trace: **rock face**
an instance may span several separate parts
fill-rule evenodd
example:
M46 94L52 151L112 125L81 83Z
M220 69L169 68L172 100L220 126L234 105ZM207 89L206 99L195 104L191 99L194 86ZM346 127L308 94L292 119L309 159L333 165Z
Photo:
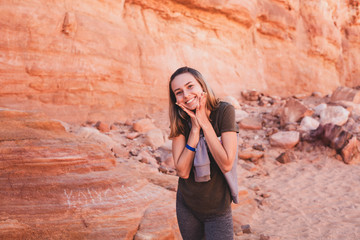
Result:
M84 122L88 120L114 121L130 116L135 117L167 107L167 85L170 74L180 66L188 65L198 69L207 78L219 97L230 95L238 97L242 89L254 89L269 94L284 95L316 91L324 93L330 92L340 85L351 87L360 85L360 47L360 14L358 1L336 1L332 0L316 1L275 0L253 1L240 0L218 1L187 0L183 1L142 1L136 0L106 1L65 1L55 0L50 2L29 0L25 3L20 1L2 1L0 12L0 54L1 58L0 73L0 106L18 109L40 109L52 117L70 122Z
M114 131L102 133L96 129L98 124L92 127L82 127L77 131L62 122L49 119L46 115L6 109L0 109L0 239L135 239L139 240L152 239L181 239L175 212L175 201L178 177L173 174L162 174L161 171L171 173L169 163L159 167L157 161L150 153L140 149L140 145L136 139L121 140L121 135L127 135L126 131ZM238 232L241 224L249 222L256 210L256 202L248 191L243 189L239 194L239 204L233 205L234 231ZM109 140L101 137L102 135L114 140L114 146L109 145ZM83 133L88 131L94 129L89 136ZM134 155L137 148L140 152ZM165 151L166 145L161 148Z
M160 184L166 182L176 185L176 177L163 175L158 184L152 184L146 176L150 175L154 179L160 173L141 170L142 165L118 164L106 145L97 143L68 133L60 122L50 120L44 116L18 111L0 109L0 231L1 239L180 239L175 213L175 192L164 189Z

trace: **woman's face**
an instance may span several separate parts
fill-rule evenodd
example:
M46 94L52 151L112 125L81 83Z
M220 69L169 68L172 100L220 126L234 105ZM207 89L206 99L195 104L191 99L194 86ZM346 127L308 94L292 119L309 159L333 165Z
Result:
M202 87L201 86L198 82L193 76L192 74L188 73L184 73L177 76L172 80L171 84L171 88L176 98L176 102L179 104L183 104L187 109L191 110L195 110L199 102L200 97L203 91Z

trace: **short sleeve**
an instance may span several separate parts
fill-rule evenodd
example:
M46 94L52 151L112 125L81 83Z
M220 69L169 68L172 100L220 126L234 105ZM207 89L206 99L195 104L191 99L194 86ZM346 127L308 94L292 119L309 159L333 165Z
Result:
M221 125L219 131L220 129L220 134L224 132L231 132L231 131L235 132L239 132L237 122L236 124L235 115L235 110L234 106L228 103L226 103L223 109L222 114Z

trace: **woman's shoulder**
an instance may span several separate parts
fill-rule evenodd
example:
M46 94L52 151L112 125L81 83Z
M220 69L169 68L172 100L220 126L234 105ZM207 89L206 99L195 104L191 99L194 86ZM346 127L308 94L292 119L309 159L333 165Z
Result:
M229 103L224 101L220 101L217 109L219 112L223 112L227 109L234 109L234 106L233 105Z
M212 115L214 118L215 119L224 118L222 117L229 115L227 114L233 115L235 111L235 109L233 105L227 102L221 101L220 101L217 107L213 112Z

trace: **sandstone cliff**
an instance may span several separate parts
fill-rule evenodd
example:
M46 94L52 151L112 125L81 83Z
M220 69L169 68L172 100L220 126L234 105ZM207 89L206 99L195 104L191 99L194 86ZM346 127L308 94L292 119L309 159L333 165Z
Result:
M87 120L104 120L109 121L156 111L167 106L167 84L169 75L178 67L188 65L200 70L209 81L219 96L232 95L238 98L241 90L253 88L269 94L286 95L316 91L328 94L341 84L352 87L360 85L360 71L358 67L360 60L360 24L359 1L346 1L324 0L320 1L270 0L247 1L243 0L212 1L198 0L144 1L132 0L110 1L88 0L79 2L66 0L60 1L29 0L25 2L19 1L1 1L0 6L0 106L18 109L40 109L53 117L67 121L80 122Z

